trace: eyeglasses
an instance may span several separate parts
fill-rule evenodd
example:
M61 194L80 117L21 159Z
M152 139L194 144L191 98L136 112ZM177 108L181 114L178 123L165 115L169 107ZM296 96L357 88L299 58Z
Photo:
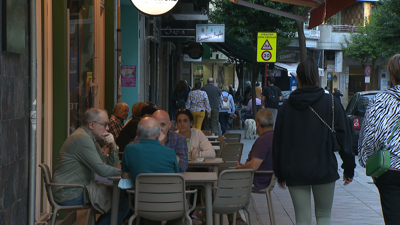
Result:
M93 121L94 123L99 124L105 127L106 129L109 125L109 122L104 122L102 123L97 121Z

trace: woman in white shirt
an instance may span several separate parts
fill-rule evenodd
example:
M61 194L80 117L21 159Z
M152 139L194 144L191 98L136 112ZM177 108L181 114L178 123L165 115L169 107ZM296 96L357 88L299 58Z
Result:
M175 131L178 133L184 136L186 138L184 139L189 139L191 144L191 149L193 149L199 147L200 153L199 152L199 157L206 158L215 158L215 151L208 139L201 130L195 129L196 128L191 128L191 125L193 125L193 116L189 109L179 109L176 114L176 124L179 130Z

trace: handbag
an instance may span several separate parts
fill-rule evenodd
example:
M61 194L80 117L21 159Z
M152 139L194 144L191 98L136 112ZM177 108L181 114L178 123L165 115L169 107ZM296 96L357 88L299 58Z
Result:
M390 169L390 153L388 150L389 143L391 140L399 124L400 120L400 118L399 118L387 142L386 146L381 148L375 153L368 158L366 162L366 175L369 176L376 178L380 176Z
M332 114L333 112L332 121L332 127L329 126L319 115L310 105L309 107L314 114L331 130L332 150L333 152L340 151L342 148L342 143L337 133L334 129L334 117L335 119L334 112L334 97L332 94Z

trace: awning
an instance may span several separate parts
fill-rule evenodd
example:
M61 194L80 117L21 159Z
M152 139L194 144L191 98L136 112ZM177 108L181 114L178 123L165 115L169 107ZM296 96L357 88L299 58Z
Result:
M310 12L309 29L311 29L323 23L323 21L328 19L342 10L346 8L358 0L295 0L297 1L289 0L272 0L270 1L286 3L296 5L308 7L310 8ZM231 2L242 5L247 7L256 9L270 13L294 19L302 22L307 21L305 17L286 12L281 11L245 1L243 0L230 0Z
M298 74L296 74L297 67L299 63L277 63L279 62L275 63L275 67L279 68L280 69L287 70L289 78L290 77L294 77Z
M275 67L276 67L280 69L287 70L288 74L289 77L293 77L297 76L297 75L296 71L299 63L275 63ZM320 76L324 76L324 69L320 68L318 68L319 77Z
M212 43L206 43L206 45L208 45L214 49L215 49L221 52L229 58L238 59L248 62L252 62L251 52L251 48L245 45L231 37L227 35L226 35L224 43L216 43L218 42Z

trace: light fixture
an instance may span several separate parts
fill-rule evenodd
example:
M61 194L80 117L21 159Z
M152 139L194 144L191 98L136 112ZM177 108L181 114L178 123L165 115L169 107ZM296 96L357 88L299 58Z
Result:
M177 4L178 0L131 0L131 3L140 11L145 14L149 15L153 15L155 16L164 14L168 12Z

